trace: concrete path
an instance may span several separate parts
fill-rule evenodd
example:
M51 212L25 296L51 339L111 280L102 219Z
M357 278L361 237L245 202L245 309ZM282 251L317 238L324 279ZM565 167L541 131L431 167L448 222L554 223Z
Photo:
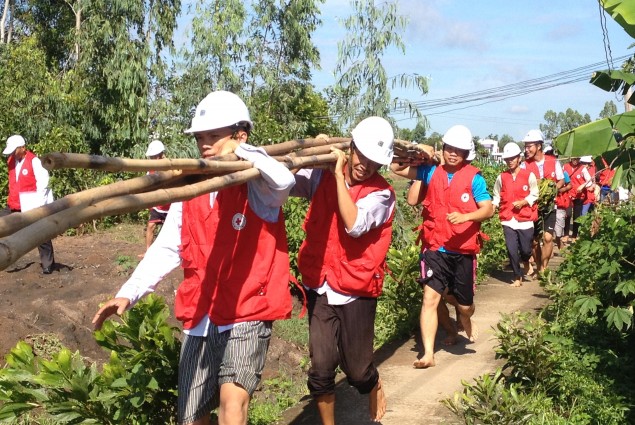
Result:
M421 348L419 336L384 347L376 353L375 357L388 401L387 412L381 421L382 425L398 425L447 424L456 422L456 417L439 402L462 389L461 381L473 382L474 378L493 371L502 363L496 359L494 350L497 341L493 337L493 329L500 319L502 313L510 313L514 311L538 311L548 301L537 281L526 282L519 288L512 287L506 282L511 282L511 273L501 273L479 285L475 298L476 312L473 319L479 330L479 339L474 343L469 343L463 333L458 344L450 347L443 346L441 339L445 333L439 332L436 344L436 366L428 369L413 369L412 364ZM362 396L344 380L339 380L336 392L336 420L338 425L354 425L377 424L369 420L367 396ZM309 396L296 406L288 410L280 424L289 425L321 425L316 406ZM554 266L561 262L561 257L553 257Z

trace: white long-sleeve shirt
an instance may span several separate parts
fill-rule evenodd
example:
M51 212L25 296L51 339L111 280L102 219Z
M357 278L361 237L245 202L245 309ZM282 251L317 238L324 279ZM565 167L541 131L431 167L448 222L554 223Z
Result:
M530 207L535 203L539 196L539 190L536 176L531 172L528 179L529 189L529 194L524 198L529 204ZM516 218L512 216L511 220L501 221L501 224L517 230L528 229L535 227L533 221L520 222L516 220ZM499 175L495 182L493 190L493 200L492 202L497 208L500 204L500 193L502 189L502 175ZM515 182L516 176L512 175Z
M48 171L43 167L39 158L35 157L32 161L32 165L34 176L36 180L36 192L32 194L34 198L30 199L29 193L21 193L21 211L25 212L31 209L53 202L53 194L49 187L49 181L50 179ZM18 181L21 174L21 169L26 158L23 159L15 162L15 170L16 182Z
M154 291L161 280L181 263L180 253L182 217L182 202L172 203L162 228L157 238L147 251L144 257L128 280L121 288L116 296L130 299L130 308L144 296ZM279 215L279 208L284 204L295 181L292 173L282 164L267 155L263 149L242 143L236 149L234 153L240 158L250 161L260 172L262 179L255 179L248 182L248 195L249 205L256 214L265 221L276 222ZM183 332L196 336L206 336L210 325L209 317L205 316L196 326ZM218 192L212 192L210 196L210 207L214 204ZM221 331L233 327L229 326L219 327Z
M358 200L356 203L358 210L356 219L351 229L346 231L349 236L356 238L361 236L369 231L382 225L388 221L395 207L396 200L393 192L387 189L373 192ZM292 190L290 195L311 199L315 193L320 182L322 174L325 171L321 169L301 169L295 174L296 184ZM329 285L326 279L322 286L314 290L321 294L326 293L329 305L341 305L346 304L358 298L359 297L342 294L334 291ZM332 196L338 196L335 192Z

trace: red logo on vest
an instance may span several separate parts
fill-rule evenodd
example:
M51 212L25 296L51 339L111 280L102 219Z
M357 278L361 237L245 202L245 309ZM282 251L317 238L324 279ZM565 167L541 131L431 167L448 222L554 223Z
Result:
M236 213L232 218L232 227L236 230L242 230L246 225L246 220L247 222L246 216L240 213Z

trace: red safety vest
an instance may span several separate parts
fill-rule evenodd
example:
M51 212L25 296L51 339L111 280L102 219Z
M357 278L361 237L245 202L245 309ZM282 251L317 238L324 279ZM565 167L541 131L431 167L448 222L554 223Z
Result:
M539 182L543 178L547 178L557 182L558 180L556 176L556 158L549 155L545 155L543 165L543 176L541 177L539 168L535 160L525 160L525 169L533 172Z
M176 317L182 321L185 329L190 329L198 324L206 314L215 325L225 325L247 321L263 321L290 318L292 306L288 284L290 280L287 242L284 219L281 210L277 223L265 222L251 210L247 197L247 184L224 189L218 193L213 207L209 206L210 195L206 194L183 203L181 239L181 255L184 278L177 291L175 306Z
M473 197L472 184L475 175L481 171L472 165L465 165L453 175L452 181L448 185L448 175L443 166L437 166L432 175L424 202L423 240L427 248L435 251L443 247L448 251L466 254L477 254L480 250L479 237L480 223L469 221L465 223L455 225L448 222L446 217L449 212L469 213L477 210L478 206Z
M526 205L519 209L514 208L512 203L516 201L525 199L530 194L529 181L529 177L532 173L525 169L519 169L515 179L513 178L512 174L509 170L501 173L501 182L502 180L500 195L499 216L502 221L510 221L514 216L518 222L536 221L538 217L536 201L532 206Z
M382 291L385 268L385 258L391 242L393 212L387 222L356 238L348 235L339 213L337 194L336 181L332 173L325 171L314 195L304 225L306 237L299 250L298 265L304 285L310 288L319 288L326 280L332 289L342 294L366 297L378 297ZM373 192L388 189L394 193L392 188L381 175L377 173L368 179L348 189L354 203Z
M566 169L570 176L572 187L569 192L571 199L579 199L586 200L587 194L586 188L580 192L577 192L577 188L581 185L585 183L586 181L582 172L584 168L584 165L580 164L574 169L569 163L565 164Z
M11 210L21 210L20 199L19 194L22 192L35 192L37 189L37 183L35 175L33 171L33 166L32 162L36 155L27 150L21 167L19 179L16 182L16 162L14 154L10 155L7 162L9 182L9 192L7 204Z
M606 186L611 187L614 176L616 171L615 169L611 169L609 165L603 157L601 157L603 164L604 168L600 171L599 176L599 182L601 186Z

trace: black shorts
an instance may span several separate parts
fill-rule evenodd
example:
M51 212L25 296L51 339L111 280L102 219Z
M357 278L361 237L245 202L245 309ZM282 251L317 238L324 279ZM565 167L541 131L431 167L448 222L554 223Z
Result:
M541 215L542 219L542 226L534 226L534 240L541 236L543 231L552 235L555 233L556 217L556 209L551 209L551 210Z
M474 292L474 267L475 255L466 254L452 253L427 250L423 252L422 271L422 279L421 283L428 286L436 292L443 295L446 289L449 295L453 295L461 306L469 306L473 304Z
M158 223L163 224L167 215L167 212L160 212L156 210L153 208L151 208L150 211L148 223Z

